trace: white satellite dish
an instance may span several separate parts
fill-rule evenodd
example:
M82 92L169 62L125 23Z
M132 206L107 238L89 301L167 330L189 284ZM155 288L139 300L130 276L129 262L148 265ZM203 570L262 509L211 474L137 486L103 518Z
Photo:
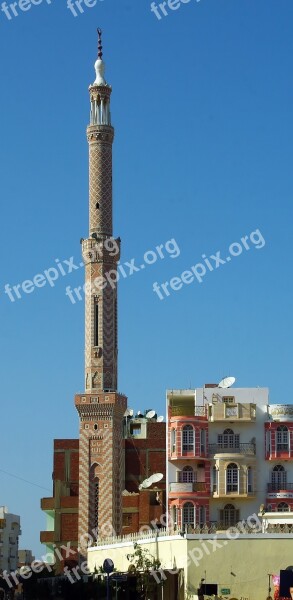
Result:
M152 485L152 481L151 483L150 478L145 479L139 486L138 488L141 492L142 489L145 489L151 486Z
M134 413L133 409L129 409L129 416L131 416L132 417Z
M231 377L226 377L222 379L218 385L219 388L228 388L230 387L235 383L236 379L237 378Z
M148 480L149 482L150 480L151 484L156 483L162 480L163 478L163 474L161 473L156 473L152 475L151 475Z
M156 412L153 410L151 410L146 413L146 418L151 419L156 415Z
M160 416L157 418L157 422L163 422L164 420L164 416Z
M129 417L130 416L130 412L129 409L126 409L124 415L124 417Z

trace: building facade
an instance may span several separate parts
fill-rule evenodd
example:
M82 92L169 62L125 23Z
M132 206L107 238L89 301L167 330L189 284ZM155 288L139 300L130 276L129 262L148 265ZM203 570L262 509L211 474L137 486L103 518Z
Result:
M156 417L149 419L144 416L132 419L127 419L125 426L125 483L122 502L122 534L125 535L137 532L156 523L159 527L166 525L164 518L166 514L166 423L157 421ZM142 482L158 472L162 475L161 479L146 488L141 488Z
M25 549L21 549L19 550L18 551L18 566L19 568L23 566L30 566L35 559L35 556L33 555L31 550Z
M157 421L156 417L150 420L142 416L133 419L124 417L123 439L124 457L125 461L123 465L123 490L121 498L122 534L135 533L146 526L150 526L152 522L160 526L165 524L161 517L166 514L166 423ZM72 568L78 561L78 518L79 496L79 440L54 440L53 495L48 498L42 498L41 507L46 515L47 523L47 530L40 533L40 541L46 545L47 560L51 562L50 557L54 556L56 572L60 572L67 566ZM162 478L146 489L140 489L141 483L147 478L155 473L162 473ZM101 536L112 532L112 527L105 526L100 533ZM70 555L66 550L68 542L70 546Z
M76 439L54 440L53 477L53 493L52 497L41 499L41 507L46 515L46 530L41 532L40 537L41 543L45 544L48 563L53 561L49 558L54 556L56 573L62 571L65 566L72 566L77 563L78 533L78 509L79 487L79 441ZM66 552L67 543L70 543L71 553Z
M225 529L259 512L261 505L262 511L282 513L293 510L293 488L292 484L293 466L293 406L283 405L269 405L268 388L235 388L223 389L214 384L208 384L201 388L190 390L171 390L167 392L168 436L167 477L168 505L172 522L180 529L200 527L214 524L218 530Z
M18 565L18 553L19 535L21 534L20 521L20 516L9 513L8 508L2 505L0 508L0 574L6 571L8 573L16 570Z

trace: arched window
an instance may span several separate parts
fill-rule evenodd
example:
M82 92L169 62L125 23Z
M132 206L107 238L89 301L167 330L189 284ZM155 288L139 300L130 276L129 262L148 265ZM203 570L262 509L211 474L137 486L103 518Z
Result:
M282 489L286 489L287 483L287 474L283 465L277 465L273 468L272 475L272 491L277 491Z
M194 430L192 426L191 425L187 425L183 427L182 434L182 451L185 452L193 452L194 450Z
M190 525L194 526L195 516L195 509L194 505L190 502L188 502L183 505L183 517L182 521L183 525Z
M99 478L98 474L100 470L100 466L98 463L94 463L90 468L89 479L89 490L91 510L90 513L90 524L92 529L98 530L99 520Z
M285 451L289 449L289 447L288 428L285 426L278 426L277 431L277 450L280 451L284 450Z
M179 481L184 482L194 482L195 480L194 476L194 472L191 466L185 466L181 472L179 474Z
M289 505L287 503L283 502L282 502L278 504L277 507L278 512L289 512L290 510Z
M223 433L218 435L218 446L221 448L239 448L239 442L240 438L239 434L234 434L233 430L231 429L225 429Z
M239 510L235 508L233 504L229 504L225 505L224 509L220 510L220 524L226 527L234 526L238 523L240 519Z
M238 468L237 464L233 463L229 463L227 467L226 474L226 491L227 493L232 492L238 492Z

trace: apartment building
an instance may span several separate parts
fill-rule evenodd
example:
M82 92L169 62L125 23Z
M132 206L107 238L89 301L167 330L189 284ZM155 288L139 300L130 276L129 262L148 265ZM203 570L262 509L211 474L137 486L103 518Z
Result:
M0 573L15 571L18 565L18 545L19 535L21 534L20 523L20 516L9 513L7 506L0 506Z
M52 497L41 498L41 507L46 515L47 527L45 531L41 531L40 536L40 541L46 545L46 552L48 556L54 557L55 567L57 573L63 570L64 566L72 567L77 564L78 558L74 551L78 546L78 501L79 497L78 493L79 489L79 441L76 439L59 439L54 441L53 476L53 492ZM66 551L68 542L70 545L71 552ZM53 562L53 557L50 561L48 557L49 562Z
M216 530L224 530L254 514L267 515L270 525L290 524L293 505L293 405L270 405L268 388L222 388L215 384L208 384L194 390L167 390L167 484L168 506L172 520L179 529L195 529L214 525Z

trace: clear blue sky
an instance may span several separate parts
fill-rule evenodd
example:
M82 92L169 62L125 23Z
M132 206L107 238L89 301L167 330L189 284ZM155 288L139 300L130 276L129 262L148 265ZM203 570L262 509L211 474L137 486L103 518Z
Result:
M56 282L54 289L47 285L12 303L4 292L4 285L22 283L56 264L54 259L80 261L80 238L88 235L88 168L85 129L88 122L88 85L93 81L97 25L104 29L104 57L107 64L106 79L113 86L112 117L115 127L114 162L115 234L122 236L123 262L134 258L139 266L144 253L174 237L181 251L179 258L161 260L121 282L119 293L119 390L125 392L133 409L155 408L159 414L165 414L165 388L198 386L229 374L237 377L237 386L269 386L271 403L292 403L288 385L292 370L292 140L293 72L292 1L193 0L159 20L150 10L150 0L104 0L74 19L63 0L44 1L10 20L0 11L1 93L1 265L0 288L1 330L1 443L0 502L21 516L23 533L20 544L40 555L39 530L45 528L45 519L39 508L40 497L51 495L53 438L78 437L78 421L74 406L74 394L83 389L84 303L70 304L64 288L83 284L82 268ZM226 257L229 245L259 228L267 244L261 249L253 248L207 274L202 284L195 281L161 301L152 290L153 282L163 283L216 252ZM43 489L7 475L3 470L38 485Z

